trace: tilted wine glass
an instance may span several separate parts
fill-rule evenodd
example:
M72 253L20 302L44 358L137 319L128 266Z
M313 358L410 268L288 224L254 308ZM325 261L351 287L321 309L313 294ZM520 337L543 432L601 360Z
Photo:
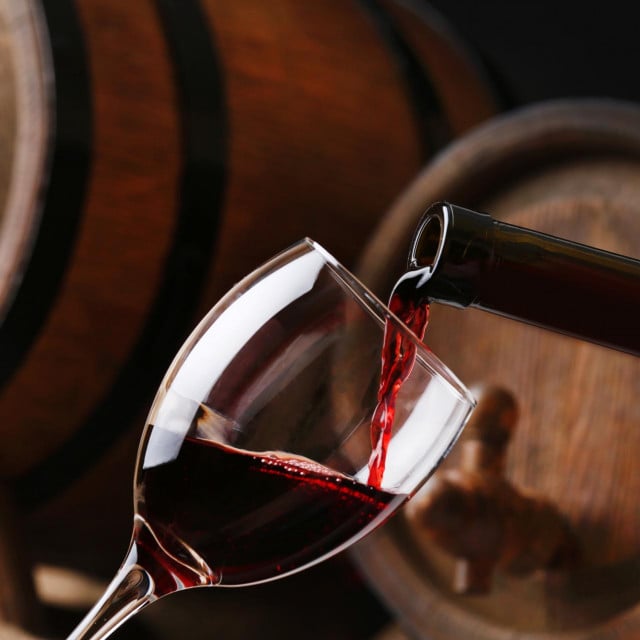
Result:
M120 569L103 596L68 639L104 639L136 612L159 598L186 588L208 586L244 586L279 578L312 565L340 551L385 521L430 475L454 442L475 403L466 389L408 329L327 252L311 240L304 240L278 255L241 281L202 320L175 358L158 390L141 440L134 479L134 527L129 550ZM374 485L370 484L371 421L377 402L384 329L396 331L416 355L394 403L395 416L383 468Z

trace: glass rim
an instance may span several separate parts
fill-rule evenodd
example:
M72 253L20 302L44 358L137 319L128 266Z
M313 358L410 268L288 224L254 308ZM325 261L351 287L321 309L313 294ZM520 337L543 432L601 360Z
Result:
M289 250L304 244L321 254L327 264L338 278L355 294L365 307L383 328L388 317L411 337L417 348L417 358L423 366L443 382L464 401L473 407L477 404L477 400L468 388L448 366L442 362L434 352L377 296L356 276L346 268L328 251L316 241L309 237L305 238L291 246Z
M418 359L423 367L430 372L463 402L474 408L478 401L468 388L447 365L443 363L433 351L356 276L339 262L332 254L316 241L309 237L304 237L269 258L246 274L223 294L196 326L176 355L163 380L162 387L166 386L169 373L187 348L193 335L214 316L234 301L240 291L250 285L251 282L273 270L287 255L305 249L316 252L339 281L350 290L364 308L383 330L387 319L390 319L406 333L416 345Z

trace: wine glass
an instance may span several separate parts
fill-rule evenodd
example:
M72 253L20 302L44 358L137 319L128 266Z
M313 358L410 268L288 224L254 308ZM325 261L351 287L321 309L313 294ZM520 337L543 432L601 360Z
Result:
M135 612L164 596L188 588L246 586L289 575L330 557L380 525L420 487L453 445L475 402L467 390L393 314L317 243L307 239L282 252L236 285L203 319L177 354L158 390L141 439L134 480L134 523L131 543L122 566L104 594L68 639L73 640L106 638ZM385 445L385 469L374 485L369 482L369 468L372 453L371 418L376 406L385 329L398 332L416 355L393 404L395 413L390 439Z

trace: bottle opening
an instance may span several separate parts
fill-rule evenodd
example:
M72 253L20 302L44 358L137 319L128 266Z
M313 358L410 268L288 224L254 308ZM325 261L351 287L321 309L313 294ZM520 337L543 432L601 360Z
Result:
M441 255L448 226L449 215L446 203L436 203L427 209L415 232L412 240L408 267L412 269L431 269L435 267Z
M434 216L429 216L423 223L422 227L419 229L414 247L414 259L416 267L432 266L436 259L440 245L442 234L442 224L439 218Z

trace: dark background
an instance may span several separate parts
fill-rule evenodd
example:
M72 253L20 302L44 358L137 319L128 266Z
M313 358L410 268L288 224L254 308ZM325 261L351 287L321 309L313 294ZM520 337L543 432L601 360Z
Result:
M604 2L523 1L495 0L487 2L472 0L434 0L430 3L451 25L482 60L499 90L507 108L551 98L592 96L617 98L636 101L640 100L640 75L638 71L640 60L640 9L638 3L619 0Z

